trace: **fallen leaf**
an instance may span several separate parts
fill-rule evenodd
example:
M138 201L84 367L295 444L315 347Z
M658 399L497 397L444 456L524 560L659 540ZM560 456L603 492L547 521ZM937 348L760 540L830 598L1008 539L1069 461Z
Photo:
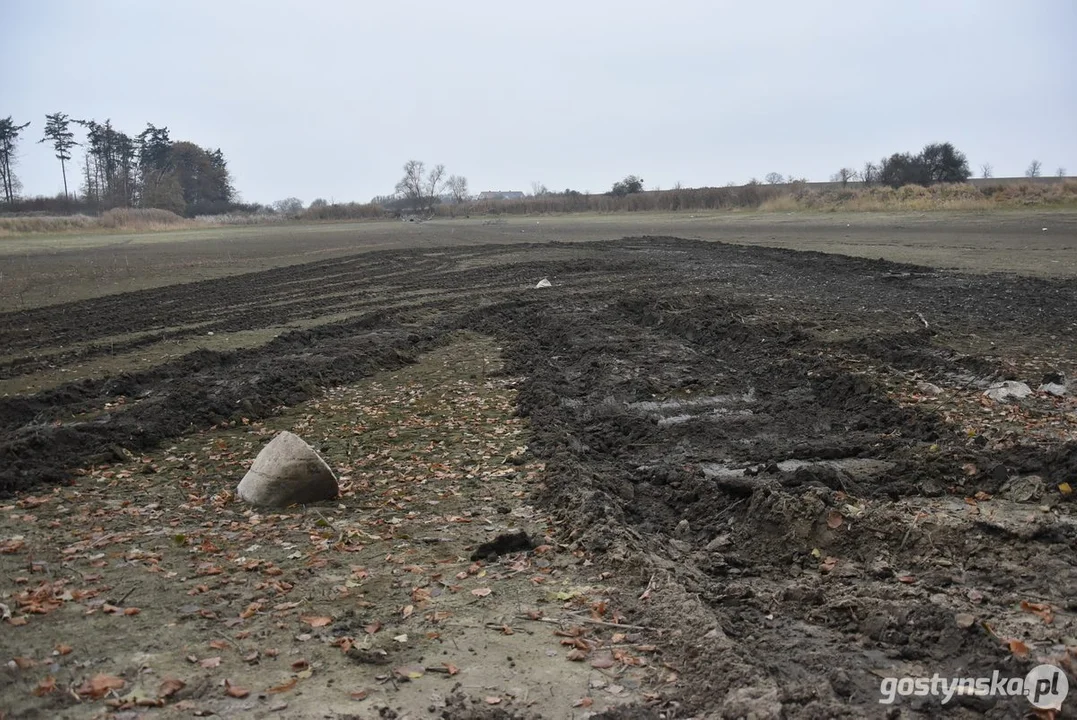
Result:
M56 689L56 678L50 675L42 679L35 687L32 692L35 696L42 697L52 692Z
M27 624L28 620L26 616L20 616L16 617L7 618L6 622L11 625L16 626L23 626Z
M1027 657L1030 651L1027 645L1019 639L1010 639L1008 642L1008 646L1011 653L1015 656L1021 658Z
M71 646L62 643L55 646L55 651L61 656L69 654L74 650Z
M232 684L230 680L225 679L225 693L229 696L235 698L245 698L250 694L250 690L237 685Z
M574 649L568 653L566 657L568 660L577 662L585 660L587 656L587 653L579 649Z
M831 529L836 529L842 525L844 519L841 513L837 510L831 509L827 515L826 524Z
M307 624L314 628L324 627L332 622L332 618L327 616L308 616L300 616L300 621Z
M443 663L443 665L446 669L449 676L453 676L457 675L460 671L458 667L450 663Z
M365 626L364 629L367 634L374 634L378 632L382 628L382 624L379 622L375 622Z
M1073 489L1069 483L1063 482L1058 485L1058 488L1061 494L1065 495L1069 495L1073 493Z
M917 578L912 575L905 575L897 577L898 581L904 583L908 584L912 584L917 582Z
M167 699L172 696L186 685L185 681L172 677L166 677L161 683L157 692L158 697Z
M1033 603L1026 601L1021 601L1020 608L1025 611L1035 614L1043 620L1045 624L1051 624L1053 620L1053 612L1050 605L1042 603Z
M18 669L23 670L29 669L35 667L38 662L30 658L19 656L17 656L12 659Z
M396 668L394 671L398 678L405 680L412 680L420 678L425 674L425 667L418 665L409 665Z
M401 611L402 617L406 619L411 616L414 612L414 606L409 604L403 607Z
M224 650L228 649L229 645L226 641L222 640L214 640L209 643L209 645L211 648L219 650Z
M593 698L589 697L585 697L580 699L579 699L573 703L573 707L577 707L588 708L593 705Z
M480 597L484 597L489 596L492 592L491 588L486 587L484 588L477 588L472 590L470 594Z
M489 696L484 699L487 704L494 705L500 704L502 702L502 698L498 696Z
M221 658L222 657L218 656L202 659L199 663L201 667L208 669L215 668L219 666L221 662Z
M266 691L271 694L277 694L289 691L297 685L298 679L293 677L288 681L276 686L270 688Z
M604 652L603 654L599 655L592 659L591 663L591 667L598 669L606 669L611 668L615 665L615 661L612 655Z
M510 626L506 625L502 625L501 630L502 635L514 635L514 630Z
M75 692L82 696L87 696L93 699L98 699L105 696L109 691L123 688L126 683L121 677L100 673L85 681Z
M123 610L122 614L125 616L131 616L139 614L141 612L140 608L134 607L128 607Z
M358 691L354 691L350 693L350 697L354 700L360 701L366 699L369 693L367 690L360 690Z

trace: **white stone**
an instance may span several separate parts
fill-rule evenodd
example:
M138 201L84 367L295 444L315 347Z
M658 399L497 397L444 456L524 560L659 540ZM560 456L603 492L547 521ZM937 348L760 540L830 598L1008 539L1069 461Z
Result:
M295 434L285 431L278 435L263 448L239 484L237 491L239 498L250 504L259 506L285 507L295 504L303 504L327 500L336 497L339 491L336 477L331 469L313 448Z
M982 395L997 401L1008 401L1012 399L1020 399L1025 398L1032 394L1032 390L1026 383L1015 381L1005 381L991 385Z
M536 289L541 288L551 287L552 283L546 278L542 278L536 285Z
M1043 392L1058 397L1063 397L1067 391L1066 385L1051 382L1053 383L1046 383L1039 386L1038 391Z

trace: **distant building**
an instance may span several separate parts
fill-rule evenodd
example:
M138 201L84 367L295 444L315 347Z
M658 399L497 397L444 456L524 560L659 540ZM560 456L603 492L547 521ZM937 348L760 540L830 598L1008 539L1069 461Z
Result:
M478 196L478 200L517 200L525 198L525 193L521 191L483 191Z

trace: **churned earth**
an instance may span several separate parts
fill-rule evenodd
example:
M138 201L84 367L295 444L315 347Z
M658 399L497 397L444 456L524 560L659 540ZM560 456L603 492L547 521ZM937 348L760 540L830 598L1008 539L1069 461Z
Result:
M378 251L0 315L0 487L0 600L8 609L0 646L7 661L0 701L11 717L169 716L173 713L297 717L710 717L1025 717L1033 708L1024 697L907 697L880 704L884 678L1016 676L1043 662L1063 668L1075 688L1077 409L1072 388L1060 397L1037 388L1077 373L1077 280L952 271L835 255L654 237L581 244L497 245ZM342 477L339 500L275 513L254 512L233 499L234 486L260 447L282 428L308 438ZM529 532L534 547L472 562L477 545L518 528ZM992 400L982 392L1002 380L1024 381L1033 392L1018 400Z

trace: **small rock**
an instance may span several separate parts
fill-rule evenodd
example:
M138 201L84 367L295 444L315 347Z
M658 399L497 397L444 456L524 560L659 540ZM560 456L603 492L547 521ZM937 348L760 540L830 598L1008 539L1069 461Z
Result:
M972 614L966 613L958 613L955 617L956 622L959 627L966 629L972 626L975 622L975 618Z
M1056 397L1063 397L1067 392L1067 386L1059 383L1045 383L1038 387L1038 392L1043 392Z
M919 381L916 386L918 391L926 395L937 396L943 392L942 388L932 383L925 381Z
M1027 502L1038 501L1044 494L1046 490L1046 484L1043 478L1037 475L1016 477L1009 483L1003 494L1005 498L1015 502Z
M1025 382L1012 381L1009 380L991 385L983 394L986 397L1001 402L1005 402L1014 399L1022 399L1027 397L1033 393L1031 389Z
M535 287L536 289L543 288L547 288L552 286L552 284L547 278L543 278L537 283Z
M255 459L251 467L239 484L237 491L239 498L250 504L258 506L286 507L293 504L305 504L331 499L337 496L339 490L335 474L316 451L294 433L284 431L267 444Z
M689 521L686 519L681 519L675 528L674 535L679 538L685 538L689 535L691 530Z

